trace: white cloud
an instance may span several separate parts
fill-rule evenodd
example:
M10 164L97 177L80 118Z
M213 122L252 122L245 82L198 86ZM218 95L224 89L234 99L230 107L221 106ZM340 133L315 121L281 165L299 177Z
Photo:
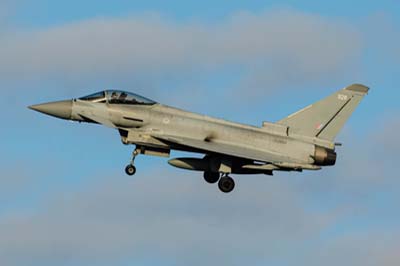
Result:
M289 82L293 83L308 79L319 80L338 73L344 73L360 53L360 37L358 31L349 24L338 21L326 19L320 16L293 11L274 11L256 15L248 13L237 14L221 22L210 24L195 22L180 24L154 14L144 17L131 17L123 19L101 18L45 29L26 31L17 30L16 33L2 38L0 45L0 77L28 79L35 77L70 77L76 79L105 75L131 77L143 75L150 78L155 75L185 75L189 69L196 70L218 71L226 66L238 66L256 74L264 89L269 90L268 85L281 85ZM261 85L248 83L245 78L243 86L252 85L258 90Z
M376 180L368 178L376 173L368 168L370 156L353 156L380 146L382 139L371 136L350 147L355 150L344 158L349 162L339 164L336 171L323 170L315 175L308 173L287 175L280 173L274 177L258 176L247 176L237 177L237 191L228 195L220 193L215 186L205 184L200 174L181 171L164 166L160 169L131 179L105 177L78 192L66 192L47 198L47 203L34 212L16 212L4 215L0 221L0 263L6 265L46 264L53 265L79 265L95 263L125 263L134 258L150 259L154 256L173 265L202 265L207 264L234 265L240 261L257 264L263 264L269 261L279 265L335 265L348 261L355 265L374 265L373 262L394 265L398 262L395 251L399 244L397 236L400 232L397 223L385 224L396 216L390 209L390 204L374 205L374 199L379 200L380 191L391 196L391 201L396 202L398 183L393 165L386 163L383 157L375 158L374 163L379 166L377 170L386 169L380 179L395 189L391 191L384 186L377 186ZM351 229L359 223L363 223L355 230ZM365 198L372 193L376 198ZM374 217L378 210L381 218Z
M341 149L341 164L332 170L326 170L313 174L279 174L275 177L237 177L237 191L230 195L224 195L201 180L201 175L164 169L131 179L105 178L80 192L69 192L71 188L55 196L45 196L45 203L32 210L2 214L0 221L0 265L113 265L126 262L133 258L150 258L155 256L178 265L193 265L216 264L222 265L263 263L290 265L332 265L345 264L348 258L356 265L368 265L371 253L375 261L395 266L398 261L394 251L399 244L398 239L387 241L387 237L376 232L368 242L369 226L361 228L361 235L343 236L329 235L332 230L356 224L353 220L360 214L367 218L373 218L375 209L368 204L374 201L366 197L379 190L384 194L396 192L398 184L393 156L389 162L385 156L373 157L381 144L388 146L397 139L396 130L388 130L384 136L349 146L353 151ZM0 79L30 79L35 75L49 79L56 75L62 84L65 76L80 78L120 75L127 77L138 75L184 75L188 69L194 73L198 70L217 71L226 66L235 65L245 69L240 92L259 92L261 88L270 89L267 85L276 86L299 83L308 79L319 79L344 72L361 50L361 41L358 31L348 24L294 11L268 12L260 15L238 14L217 25L193 23L182 25L157 16L121 19L99 19L28 32L18 32L0 41ZM33 181L18 179L12 184L8 179L0 178L7 190ZM394 233L399 228L383 228L387 234ZM383 243L383 247L374 252L375 243ZM397 149L387 149L396 157ZM350 255L348 250L358 251ZM37 175L37 169L30 174ZM387 185L393 190L388 192Z
M6 265L20 265L28 263L41 264L48 262L62 266L67 261L76 261L75 266L83 261L102 261L145 257L149 254L178 265L203 265L207 263L218 263L222 265L230 265L238 259L251 259L254 255L258 261L265 256L272 256L283 248L293 248L305 239L314 237L334 220L331 214L319 213L309 213L304 210L301 195L281 181L266 177L260 178L253 177L252 182L238 182L240 190L230 195L224 195L218 191L216 186L210 186L203 181L200 174L196 177L187 172L180 174L171 169L171 171L155 172L136 180L122 179L108 179L77 193L61 195L47 201L49 206L42 206L41 211L31 215L22 213L8 216L0 221L0 263Z
M353 232L334 239L330 242L317 247L311 252L305 254L304 259L305 265L315 266L320 265L354 265L373 266L377 265L394 266L400 264L400 258L398 255L398 251L400 247L400 242L399 240L400 234L399 230L388 233L387 230L376 230L372 228L365 232Z

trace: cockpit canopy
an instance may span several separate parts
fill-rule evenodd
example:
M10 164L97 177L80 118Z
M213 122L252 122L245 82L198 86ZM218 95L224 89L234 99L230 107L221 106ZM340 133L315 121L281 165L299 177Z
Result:
M98 103L120 104L137 105L152 105L156 104L156 102L136 94L128 92L115 90L108 90L104 91L93 94L80 98L78 99L84 101L88 101Z

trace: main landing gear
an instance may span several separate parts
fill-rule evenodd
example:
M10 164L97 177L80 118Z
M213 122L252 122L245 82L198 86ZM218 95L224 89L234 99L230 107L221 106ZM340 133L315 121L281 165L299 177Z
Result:
M220 178L220 174L217 172L204 172L204 178L207 183L213 184L217 182Z
M222 176L218 183L218 186L221 191L225 193L229 193L232 192L235 186L235 183L233 179L227 175L223 176Z
M221 191L225 193L228 193L232 192L235 186L235 183L233 179L226 174L223 174L221 178L220 175L221 177L220 173L216 172L204 172L204 178L207 183L213 184L218 182L218 186Z
M132 157L131 162L130 164L126 166L125 171L127 175L131 176L135 175L136 171L136 166L135 168L134 163L136 156L140 154L140 151L138 149L134 149L136 150L132 153Z

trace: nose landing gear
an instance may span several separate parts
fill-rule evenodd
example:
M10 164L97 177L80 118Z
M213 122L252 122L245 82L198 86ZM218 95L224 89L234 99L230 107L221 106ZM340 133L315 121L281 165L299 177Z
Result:
M131 176L134 175L135 175L136 171L136 167L133 165L127 165L125 169L126 174Z
M136 171L136 166L135 168L134 163L136 156L140 154L140 150L136 148L132 154L131 164L130 162L130 164L126 166L125 171L127 175L131 176L135 175Z

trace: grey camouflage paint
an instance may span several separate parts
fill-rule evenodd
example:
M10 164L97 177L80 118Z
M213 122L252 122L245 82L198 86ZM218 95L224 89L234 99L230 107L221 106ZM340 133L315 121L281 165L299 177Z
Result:
M174 166L190 170L195 170L209 172L218 172L224 175L232 173L243 174L271 174L275 170L288 171L319 170L323 166L334 165L336 160L335 146L334 139L369 89L363 85L355 84L341 90L326 98L299 111L276 123L264 122L262 126L258 127L235 123L194 113L157 103L149 105L137 104L110 104L110 100L99 102L95 102L79 99L30 106L31 109L60 118L83 122L97 123L119 130L122 142L126 144L133 144L137 146L135 154L143 154L170 157L170 150L181 150L206 154L203 159L189 158L172 159L168 162Z

